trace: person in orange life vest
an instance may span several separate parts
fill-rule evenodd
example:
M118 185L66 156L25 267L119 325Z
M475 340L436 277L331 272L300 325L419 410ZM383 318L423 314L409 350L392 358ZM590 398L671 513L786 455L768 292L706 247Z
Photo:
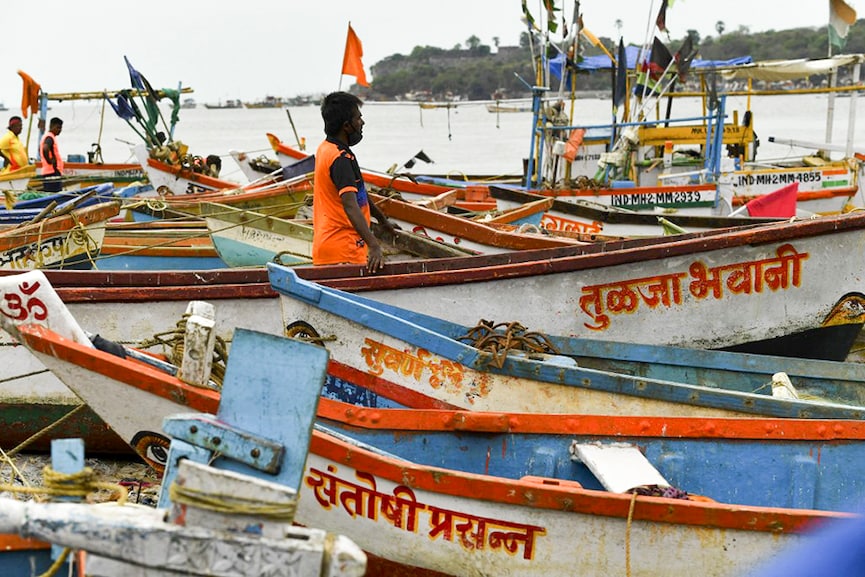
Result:
M41 173L44 180L43 190L47 192L59 192L62 188L62 181L60 177L64 168L64 164L57 143L57 138L62 131L63 121L57 117L52 117L49 124L49 129L42 138L40 145L41 163Z
M12 116L9 121L8 130L0 139L0 154L5 160L5 165L0 172L9 172L20 168L29 164L27 152L24 146L21 142L18 136L22 130L22 120L20 116Z
M366 264L369 271L373 272L383 267L384 258L381 246L370 229L370 219L371 215L390 232L394 233L394 227L369 199L357 160L351 148L361 142L364 123L360 110L362 103L358 97L346 92L332 92L322 100L321 110L326 138L317 149L315 157L313 204L313 237L312 256L314 265L347 263L356 264Z

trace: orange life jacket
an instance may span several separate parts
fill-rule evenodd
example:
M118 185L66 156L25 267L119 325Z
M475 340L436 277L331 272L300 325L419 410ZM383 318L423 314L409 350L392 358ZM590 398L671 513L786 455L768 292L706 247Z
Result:
M57 140L57 136L51 132L47 132L43 136L40 142L40 152L42 175L48 175L54 173L54 167L47 160L42 152L45 141L49 136L53 138L53 153L56 160L56 166L58 171L62 174L64 167L64 163L60 155Z

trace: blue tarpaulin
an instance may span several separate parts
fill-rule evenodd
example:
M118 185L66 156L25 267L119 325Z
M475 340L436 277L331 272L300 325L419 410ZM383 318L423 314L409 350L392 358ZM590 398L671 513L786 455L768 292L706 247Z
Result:
M710 60L694 59L689 68L694 69L714 67L719 68L753 63L750 55L726 60ZM604 70L609 70L613 67L611 59L606 55L586 56L578 65L578 70L588 72ZM635 69L641 48L631 45L625 47L626 56L628 69ZM558 80L561 76L561 71L564 60L564 55L559 55L550 60L550 71L552 76Z

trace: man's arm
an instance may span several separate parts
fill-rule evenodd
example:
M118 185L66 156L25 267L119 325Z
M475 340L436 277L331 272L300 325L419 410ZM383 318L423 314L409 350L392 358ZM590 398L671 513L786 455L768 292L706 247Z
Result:
M367 268L372 272L383 267L384 263L384 258L380 244L369 227L357 201L357 195L353 192L346 192L340 195L341 202L347 217L355 230L361 237L367 245L368 249Z
M49 162L53 168L55 173L57 170L57 160L54 154L54 142L53 138L49 136L45 140L42 147L42 155L45 160Z

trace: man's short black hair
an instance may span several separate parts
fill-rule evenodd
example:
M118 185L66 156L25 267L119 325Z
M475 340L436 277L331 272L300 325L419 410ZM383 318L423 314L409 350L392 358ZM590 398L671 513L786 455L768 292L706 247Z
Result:
M55 126L53 125L62 126L63 124L63 120L58 117L54 117L50 119L49 126Z
M327 136L332 137L336 135L345 122L350 122L356 110L362 106L362 101L356 96L346 92L338 91L326 95L321 104L321 112L324 123L324 131Z

